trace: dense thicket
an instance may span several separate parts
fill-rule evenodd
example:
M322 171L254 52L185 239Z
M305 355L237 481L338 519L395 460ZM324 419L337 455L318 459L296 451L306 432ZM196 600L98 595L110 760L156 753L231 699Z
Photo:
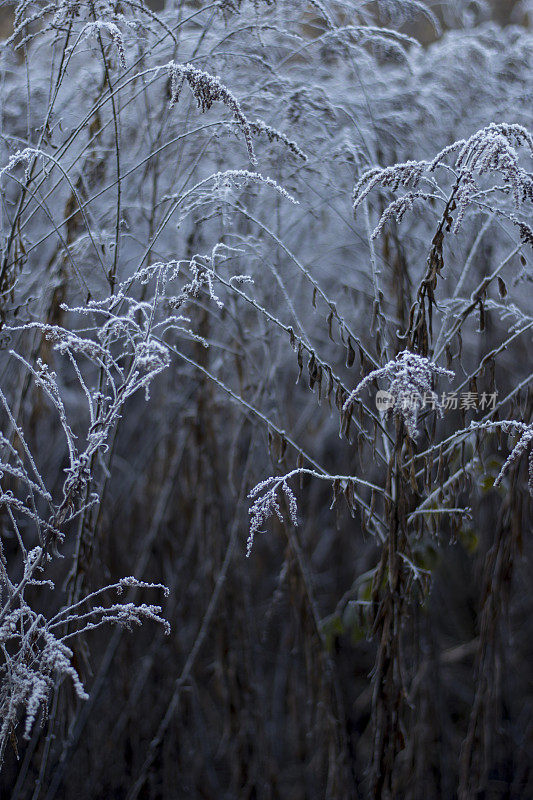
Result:
M22 0L1 48L0 479L0 744L2 793L11 798L406 798L527 798L533 795L533 712L531 495L533 491L531 213L533 198L531 112L533 45L526 5L515 5L501 28L502 9L463 1L430 8L414 0L276 2L169 0L161 9L140 0L43 3Z

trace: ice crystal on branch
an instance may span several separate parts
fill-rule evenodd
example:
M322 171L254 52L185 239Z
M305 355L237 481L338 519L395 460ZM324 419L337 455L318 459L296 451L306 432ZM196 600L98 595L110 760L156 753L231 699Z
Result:
M410 161L383 168L373 168L363 174L354 188L354 211L377 186L395 193L401 188L409 191L389 204L383 213L373 233L373 239L380 233L385 223L394 215L399 221L417 199L425 200L430 196L418 188L423 178L429 185L435 186L433 174L440 166L450 170L448 162L454 154L453 171L456 177L454 195L458 211L453 230L459 230L469 206L484 203L487 190L480 180L484 175L497 174L503 176L503 186L495 185L490 189L512 194L515 209L533 201L533 174L522 166L520 153L517 148L522 148L524 158L533 158L533 138L527 129L517 124L493 123L465 139L458 140L440 151L432 161ZM516 224L524 226L523 222L517 220Z
M297 143L290 139L283 133L268 125L262 119L256 119L255 121L250 123L250 130L255 134L265 134L269 142L279 142L283 144L291 151L293 155L299 158L305 162L308 160L308 156L300 148Z
M249 511L251 517L246 556L250 556L255 536L259 532L262 525L271 517L275 515L283 523L283 516L280 508L278 494L280 490L284 493L287 500L290 518L293 525L298 526L297 513L297 504L295 496L286 479L296 473L291 473L281 478L271 477L264 480L253 488L247 496L254 501Z
M242 188L251 182L255 182L269 186L294 205L298 205L298 201L273 179L264 176L259 173L245 170L227 170L213 175L214 183L213 189L216 195L224 197L226 192L232 187L238 188Z
M13 154L10 157L7 164L0 169L0 177L4 174L9 172L16 166L21 163L26 164L25 175L26 182L29 180L29 165L32 158L37 155L36 151L32 148L28 147L22 150L18 150Z
M254 167L257 163L253 146L250 125L243 112L238 101L222 82L220 78L197 68L190 63L183 65L171 60L167 65L171 83L171 95L170 104L171 108L177 102L183 83L187 82L201 110L205 112L210 109L214 102L221 102L231 110L238 126L242 131L245 139L250 161Z
M418 413L428 395L431 397L436 408L442 414L437 394L433 391L432 384L435 375L445 376L450 379L454 377L454 372L438 366L430 360L415 353L405 350L383 367L370 372L349 395L343 406L343 411L348 411L364 389L374 381L380 378L389 378L388 390L395 400L392 408L393 414L402 418L412 439L416 438Z
M410 161L403 163L399 163L383 169L379 168L374 168L367 171L363 174L354 188L353 197L353 205L355 210L375 187L379 185L392 191L395 192L401 187L405 188L409 186L416 188L419 183L423 173L428 168L428 161Z
M159 584L150 584L130 578L126 578L118 583L95 592L77 603L63 609L50 620L46 620L42 614L35 613L25 601L22 591L18 601L12 598L3 611L0 623L0 646L5 660L0 665L0 709L2 720L0 731L0 760L10 730L14 730L18 722L21 709L25 710L24 736L28 739L40 709L45 711L56 680L70 679L79 699L84 700L88 698L77 671L72 664L73 650L64 642L78 635L106 624L117 624L130 629L134 625L140 625L145 620L151 620L163 625L166 634L170 629L167 621L161 617L161 607L156 605L136 604L132 602L118 603L108 606L95 606L87 608L87 603L104 592L114 589L120 594L124 588L163 588L167 595L167 589ZM38 552L28 559L28 569L31 574L37 569L42 551L37 547ZM26 583L31 582L26 574Z
M530 494L533 496L533 425L526 426L522 423L514 422L510 422L503 428L510 433L517 432L521 434L519 439L501 469L494 482L494 487L499 486L512 465L519 461L519 460L529 449L529 475L528 486Z
M125 69L127 65L124 43L123 35L118 26L118 25L113 22L98 20L97 21L88 23L85 27L84 32L84 36L98 35L102 31L106 31L111 37L117 49L122 68Z

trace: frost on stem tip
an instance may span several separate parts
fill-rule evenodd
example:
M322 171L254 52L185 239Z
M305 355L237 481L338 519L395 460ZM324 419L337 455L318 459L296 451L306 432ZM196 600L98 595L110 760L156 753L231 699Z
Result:
M124 43L123 35L116 23L103 20L98 20L86 24L83 31L83 38L100 34L102 31L106 31L111 37L118 51L121 68L126 69L127 64Z
M533 425L526 426L522 423L514 422L510 422L508 426L503 428L509 432L518 431L522 434L501 469L500 472L494 482L495 487L499 486L512 465L515 464L529 449L528 468L528 490L533 497Z
M125 70L127 65L126 58L126 51L124 47L124 38L120 29L116 23L100 19L95 22L88 22L83 31L83 38L90 36L98 36L102 31L106 31L110 35L117 50L121 68Z
M79 700L86 700L88 695L72 662L73 650L66 644L67 640L110 623L130 629L134 625L140 625L147 619L162 625L166 634L170 633L169 623L161 615L162 608L157 605L127 603L116 603L110 606L91 606L90 602L98 595L113 588L120 594L124 589L143 588L163 590L166 597L168 589L160 584L147 583L128 576L112 586L98 590L73 605L64 608L50 620L32 610L26 602L21 591L16 607L9 601L0 618L0 645L7 659L0 668L3 680L0 686L0 753L7 738L16 727L23 710L25 715L24 738L28 739L38 715L41 711L45 714L54 687L65 678L69 678ZM40 547L27 554L30 572L39 555Z
M226 197L232 187L241 188L245 186L250 182L260 183L268 186L272 188L285 199L295 205L299 205L298 201L272 178L263 176L259 173L246 170L225 170L227 171L217 173L213 176L214 180L214 190L219 196Z
M354 212L374 188L379 187L395 193L402 188L406 193L390 203L382 214L371 238L377 238L385 223L394 215L399 222L404 214L412 207L415 200L426 200L432 195L422 192L419 188L422 178L434 186L432 174L440 167L451 169L447 159L454 154L453 169L456 178L455 199L458 209L454 225L454 233L458 230L464 219L468 207L475 203L481 191L478 182L481 177L490 173L503 177L503 186L493 187L511 195L516 209L528 202L533 202L533 174L522 167L519 147L531 158L533 154L533 138L527 129L518 124L492 123L466 139L458 140L440 151L431 161L410 161L383 168L373 168L366 171L356 184L353 195ZM514 223L522 226L521 235L525 242L530 234L529 226L518 220Z
M270 143L275 141L285 145L295 157L297 157L306 162L308 161L308 157L305 152L303 152L296 142L290 139L283 133L273 127L268 125L261 119L256 119L255 121L250 123L250 128L253 134L265 134Z
M410 351L405 350L384 366L369 373L350 394L344 404L343 411L347 411L363 390L375 380L381 378L387 378L389 382L388 390L395 400L391 410L394 415L403 418L410 436L413 440L417 435L417 428L418 412L423 405L427 396L431 398L433 405L442 416L442 409L438 401L438 397L431 387L434 375L443 375L450 379L454 377L454 372L440 367L426 358Z
M251 518L248 538L246 556L250 556L255 536L259 532L262 525L271 517L275 515L283 523L283 517L280 507L278 493L280 489L286 496L291 524L298 526L297 511L297 502L294 493L287 482L288 475L281 477L270 477L262 481L251 490L248 496L253 502L249 512ZM290 474L296 474L298 470Z
M25 179L28 183L30 176L30 162L33 157L40 154L33 148L28 147L22 150L18 150L10 156L8 162L4 167L0 169L0 177L10 171L16 166L21 163L26 164L25 173Z
M243 133L245 139L249 157L251 164L255 166L257 162L253 146L250 124L242 111L239 103L235 97L222 82L220 78L197 68L189 63L183 65L171 60L167 65L171 83L170 90L171 95L170 102L170 108L177 102L183 83L187 82L202 112L209 110L215 101L221 102L231 110L236 123Z

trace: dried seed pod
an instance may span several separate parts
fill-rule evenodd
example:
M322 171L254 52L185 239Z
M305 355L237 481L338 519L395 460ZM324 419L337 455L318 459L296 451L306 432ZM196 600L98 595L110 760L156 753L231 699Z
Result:
M328 365L325 368L327 372L328 380L327 388L326 391L326 395L329 402L331 395L334 385L334 381L332 372Z
M328 327L329 337L333 342L335 341L332 334L333 310L332 312L331 310L327 318Z
M313 352L308 363L308 367L309 385L310 389L313 390L315 383L317 379L317 374L318 370L315 356Z
M316 372L316 381L318 388L318 400L319 404L321 403L322 395L322 367L318 365Z
M334 479L332 486L333 494L333 498L330 507L330 511L334 507L341 492L341 483L340 479Z
M355 497L353 483L352 481L348 481L346 486L344 490L344 495L348 505L352 519L355 515Z
M351 406L347 411L345 415L345 421L344 434L347 440L350 441L350 428L352 420L352 411Z
M355 359L355 352L353 348L350 336L348 336L348 340L346 358L346 365L349 369L353 366Z
M297 348L297 343L293 328L289 326L288 329L291 347L295 352Z
M298 383L301 377L303 369L303 357L302 348L301 344L298 344L297 357L297 361L299 369L298 376L297 375L296 383Z
M335 395L335 404L339 412L342 413L342 409L344 404L345 398L345 394L342 385L338 382Z

